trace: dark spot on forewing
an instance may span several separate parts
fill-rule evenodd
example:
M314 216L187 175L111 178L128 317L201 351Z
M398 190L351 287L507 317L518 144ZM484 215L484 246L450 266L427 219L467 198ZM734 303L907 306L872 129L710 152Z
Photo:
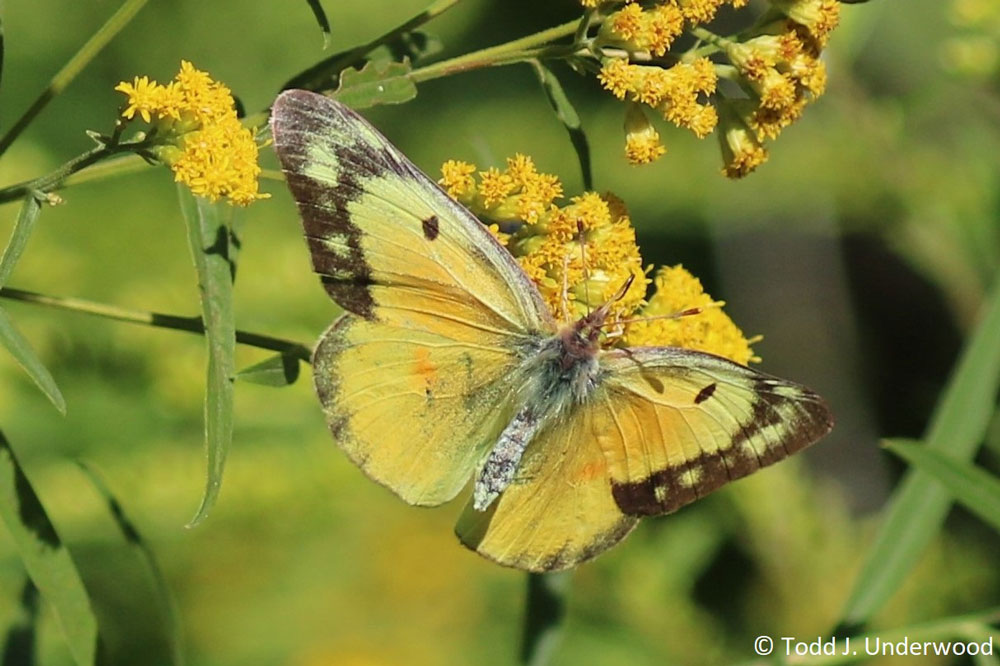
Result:
M694 404L699 404L710 398L714 393L717 387L717 383L711 383L700 390L694 399Z
M439 221L437 215L432 215L422 221L422 227L424 236L427 240L432 241L438 237L439 233Z
M664 391L664 386L661 380L651 374L640 371L640 375L650 386L655 391L662 394Z

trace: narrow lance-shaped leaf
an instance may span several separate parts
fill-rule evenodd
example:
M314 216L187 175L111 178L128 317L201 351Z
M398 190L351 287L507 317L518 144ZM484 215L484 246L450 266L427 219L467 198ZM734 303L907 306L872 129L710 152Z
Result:
M29 192L23 202L10 239L0 258L0 289L6 284L17 262L23 253L40 213L41 208L40 201L33 192Z
M551 106L569 134L571 142L577 154L583 181L584 189L589 190L593 189L592 171L588 141L583 129L578 113L566 95L557 77L539 61L533 59L531 63L537 75Z
M66 414L66 403L53 377L37 356L24 336L16 327L6 311L0 306L0 342L10 353L36 384L62 414Z
M61 413L65 414L66 407L64 399L53 378L32 349L29 343L17 329L7 313L0 307L0 341ZM41 208L39 199L34 192L29 192L23 202L10 239L0 259L0 289L4 286L26 246L31 233L39 216Z
M855 582L844 611L843 620L848 624L862 623L885 603L915 564L926 546L940 528L951 504L950 494L925 471L911 470L897 488L890 502L874 543L867 555L861 571ZM968 341L932 417L924 442L928 450L937 451L956 461L967 462L974 457L994 410L1000 377L1000 289L999 278L983 308L983 315Z
M171 593L162 570L153 551L139 532L134 523L126 514L121 504L100 476L86 463L78 461L79 465L105 502L111 515L127 543L136 550L152 576L164 616L168 624L167 628L171 643L172 665L182 666L184 662L183 637L179 612L174 598Z
M17 216L17 220L14 224L14 229L0 259L0 287L4 286L22 255L37 221L42 209L41 203L34 192L29 192L21 206L21 210Z
M906 461L913 467L929 474L938 481L967 509L1000 531L1000 480L980 468L954 460L917 442L909 442L901 440L891 440L886 443L886 448Z
M237 372L236 378L243 381L269 386L280 387L293 384L298 379L300 368L299 359L290 354L278 354Z
M97 624L88 595L75 564L55 529L30 482L24 473L7 439L0 431L0 515L9 530L14 544L32 581L54 612L73 658L78 666L93 666L95 658L98 640Z
M22 588L20 603L19 615L9 628L0 651L0 666L34 666L36 662L36 647L37 625L39 606L39 593L31 579L27 578Z
M408 76L411 69L408 61L401 62L369 62L361 70L353 69L344 70L340 75L340 85L331 97L355 109L365 108L381 104L400 104L414 98L417 94L416 86Z
M186 188L180 187L181 206L187 225L189 242L198 278L208 355L205 419L207 470L206 488L200 506L188 527L196 525L206 517L218 498L226 456L232 439L233 427L233 379L235 372L235 329L232 296L238 245L231 229L233 207L221 202L214 204L204 199L194 197Z

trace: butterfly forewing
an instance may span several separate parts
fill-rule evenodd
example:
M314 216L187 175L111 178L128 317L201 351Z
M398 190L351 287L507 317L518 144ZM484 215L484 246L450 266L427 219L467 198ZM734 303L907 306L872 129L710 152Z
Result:
M336 442L365 472L412 504L438 504L453 498L471 476L483 453L509 417L510 379L531 341L554 326L535 288L511 257L473 216L451 200L360 116L330 99L304 91L289 91L279 96L273 108L272 129L276 150L300 212L314 267L331 297L349 313L325 333L314 354L314 380Z
M606 403L615 436L598 435L609 464L612 492L621 511L637 516L670 513L732 481L780 460L823 437L832 427L832 416L824 400L806 387L760 373L716 356L677 348L635 348L607 353L602 364L609 374L599 397Z
M274 102L271 133L290 189L298 205L315 269L334 300L347 310L367 319L420 319L421 315L494 329L510 334L542 331L551 332L554 326L537 290L511 256L474 216L451 199L368 123L349 108L323 96L304 91L286 91Z

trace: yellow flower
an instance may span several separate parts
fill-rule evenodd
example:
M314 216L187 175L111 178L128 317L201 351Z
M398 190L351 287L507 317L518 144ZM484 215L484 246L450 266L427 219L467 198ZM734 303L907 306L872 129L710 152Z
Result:
M626 156L629 162L636 165L649 163L656 160L666 152L666 148L662 144L658 133L647 118L640 105L631 103L626 106L625 130L626 134Z
M636 314L640 320L626 325L623 342L627 346L676 346L715 354L745 365L751 361L759 361L751 349L751 344L721 308L722 303L716 302L704 291L699 280L679 265L661 268L654 277L655 292L646 305ZM674 317L669 317L694 308L700 309L699 313Z
M441 169L442 178L437 182L447 191L449 195L461 202L465 203L467 199L475 190L475 179L473 175L476 170L475 165L466 162L450 160L443 164Z
M724 162L723 174L730 178L741 178L750 173L767 160L768 154L754 130L749 126L747 121L738 114L739 105L728 105L722 106L723 110L719 140Z
M214 201L224 197L233 205L246 205L269 195L258 193L258 147L252 132L240 124L230 90L186 61L182 61L180 71L172 82L162 85L143 77L136 77L133 83L122 82L114 89L128 96L126 109L120 115L130 122L138 112L143 121L152 125L150 153L173 169L175 180L188 186L194 194Z
M839 24L840 3L836 0L770 0L775 7L795 22L805 27L820 46L825 46L830 33Z
M590 44L600 56L601 67L597 77L602 87L622 102L643 104L657 111L663 119L702 138L713 132L719 123L719 103L727 98L716 89L720 73L735 82L755 106L754 112L744 114L743 125L756 135L748 138L739 133L719 137L727 146L727 175L743 176L765 160L768 153L760 142L765 138L776 138L782 129L800 117L805 107L825 92L826 71L819 54L838 22L840 8L837 0L768 0L772 6L741 30L733 26L733 37L724 37L702 26L713 22L723 4L740 11L750 6L748 0L581 0L587 7L601 7L601 12L593 15L599 27ZM665 152L659 132L647 123L639 123L635 111L626 109L626 116L634 120L626 133L625 158L632 164L651 163ZM679 54L670 52L673 44L687 29L698 42Z
M147 76L133 78L135 83L120 82L114 90L124 93L128 97L126 109L120 114L127 119L132 119L137 112L146 123L151 122L151 113L159 108L161 96L160 92L161 88L155 81L151 81Z
M614 58L605 62L598 76L602 86L620 100L625 99L626 95L634 89L637 70L629 64L627 58Z
M442 184L460 180L465 199L472 202L471 209L487 224L487 228L510 252L537 287L556 320L568 325L607 303L610 310L602 346L680 346L720 355L744 364L754 359L749 343L716 303L702 289L699 281L681 267L660 269L656 277L657 293L646 303L647 279L626 205L615 195L590 192L571 198L568 204L557 207L548 196L563 189L555 176L539 173L530 157L518 155L507 160L506 170L492 169L479 172L479 183L470 185L464 179L477 171L474 165L449 160L442 167ZM493 212L512 208L510 200L523 196L533 183L548 183L547 207L531 221L506 219L497 224ZM513 184L507 199L489 209L484 208L483 186L492 189L499 182ZM617 301L621 288L632 279L632 285ZM669 317L694 308L700 312Z
M724 0L679 0L680 7L685 18L689 21L693 23L707 24L713 20L720 6L724 4Z

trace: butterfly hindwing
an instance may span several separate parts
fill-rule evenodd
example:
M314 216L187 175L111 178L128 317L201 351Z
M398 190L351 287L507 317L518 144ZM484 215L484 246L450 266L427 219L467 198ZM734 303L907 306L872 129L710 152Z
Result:
M314 356L314 380L337 444L369 475L411 503L433 505L450 500L473 474L483 449L502 428L510 393L507 383L526 344L555 327L537 291L511 256L470 213L454 202L361 117L339 103L306 91L287 91L276 100L271 118L275 147L301 215L313 265L332 298L350 313L333 325L321 339Z
M539 572L566 569L599 554L625 537L637 523L638 517L624 514L613 499L610 470L598 436L608 421L605 405L583 405L566 418L545 428L531 443L525 453L514 480L486 512L476 511L469 502L457 523L456 532L462 542L482 555L503 565Z
M676 348L634 348L609 351L601 355L601 383L586 403L577 406L569 416L551 426L529 445L515 480L487 513L480 513L467 506L456 529L462 541L485 556L505 565L536 571L566 569L599 554L625 537L641 516L670 513L736 479L775 462L815 441L832 427L831 414L822 399L805 387L769 376L712 355Z
M608 464L612 493L621 511L635 515L668 514L732 481L778 461L818 440L832 428L832 415L821 397L801 385L767 375L715 356L680 348L634 348L608 352L601 361L608 372L601 397L613 419L607 428L616 434L598 434Z
M491 446L511 415L504 405L510 393L511 354L499 342L479 341L471 345L442 334L369 321L346 313L323 335L313 357L314 382L333 435L341 449L372 478L390 488L410 504L436 505L452 499L470 479L486 447Z

